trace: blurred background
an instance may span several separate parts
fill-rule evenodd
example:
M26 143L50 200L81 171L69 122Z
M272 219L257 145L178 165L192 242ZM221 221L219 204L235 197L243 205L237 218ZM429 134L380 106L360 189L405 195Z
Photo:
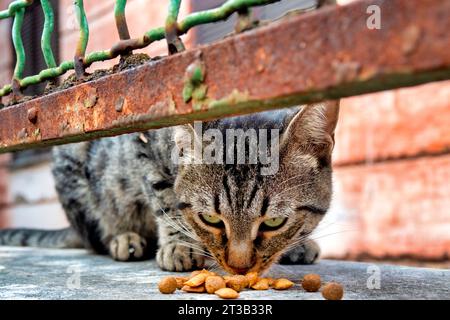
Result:
M331 210L312 237L319 241L323 250L323 257L367 261L375 260L393 263L442 268L450 268L450 81L343 99L336 137L334 156L335 175L334 182L335 193ZM0 227L62 228L68 224L57 199L50 170L50 149L38 149L0 156ZM108 48L119 40L112 15L114 2L109 0L84 0L90 28L88 52ZM52 0L58 21L53 39L53 47L58 61L71 60L78 33L71 0ZM139 35L151 28L164 25L168 0L129 0L126 14L131 35ZM40 38L43 22L42 11L37 1L26 12L23 34L27 56L26 75L34 74L45 68L40 49ZM221 38L233 30L235 16L225 22L200 26L182 38L188 47L209 43ZM11 20L0 20L0 36L2 40L0 48L0 86L10 81L15 60L12 45L5 40L10 38ZM254 9L253 13L256 19L275 19L290 10L315 6L315 0L285 0L272 5ZM184 0L180 18L191 12L216 7L225 1L219 0ZM166 43L160 41L141 51L153 56L166 54ZM118 60L94 64L92 69L109 68ZM27 89L27 94L38 94L43 87L34 86ZM0 10L6 9L10 1L0 0ZM342 4L349 1L338 1Z

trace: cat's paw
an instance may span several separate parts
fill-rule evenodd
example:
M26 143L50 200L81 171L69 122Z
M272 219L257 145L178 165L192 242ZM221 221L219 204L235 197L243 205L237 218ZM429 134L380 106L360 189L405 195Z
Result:
M144 258L145 249L147 245L146 239L137 234L132 232L128 232L116 236L110 241L109 248L110 254L115 260L122 261L127 261L140 260Z
M318 258L320 254L320 248L316 242L310 240L305 243L294 248L284 254L281 259L279 263L282 264L313 264Z
M157 253L156 259L158 264L161 269L168 271L178 271L178 272L191 270L201 268L204 266L205 261L205 257L195 252L195 250L186 246L178 244L175 241L167 243L160 247Z

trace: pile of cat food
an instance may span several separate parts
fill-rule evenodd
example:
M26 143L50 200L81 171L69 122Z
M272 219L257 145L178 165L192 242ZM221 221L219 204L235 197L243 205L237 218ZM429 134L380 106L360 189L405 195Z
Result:
M163 278L158 285L160 292L164 294L173 294L177 289L189 293L202 293L215 294L221 298L226 299L235 299L239 297L239 293L245 289L262 290L267 290L271 288L277 290L285 290L294 286L294 282L284 278L275 279L273 278L260 278L256 272L250 272L245 275L241 275L221 276L213 272L206 270L199 270L191 273L190 277L177 277L171 276ZM344 292L342 285L333 281L322 286L320 275L315 274L306 274L300 282L305 291L310 292L317 292L322 288L321 292L323 297L328 300L341 300L343 296Z

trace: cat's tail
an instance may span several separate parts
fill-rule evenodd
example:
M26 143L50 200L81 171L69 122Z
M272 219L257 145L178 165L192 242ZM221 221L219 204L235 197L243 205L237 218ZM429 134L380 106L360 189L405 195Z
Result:
M34 247L57 248L84 248L83 243L81 238L73 228L64 228L66 229L52 230L22 229L6 229L0 230L0 245L9 246L29 246Z

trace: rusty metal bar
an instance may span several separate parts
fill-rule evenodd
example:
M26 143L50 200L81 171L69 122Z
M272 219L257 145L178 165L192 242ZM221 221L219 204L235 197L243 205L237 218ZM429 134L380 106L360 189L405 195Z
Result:
M450 53L448 49L450 24L444 13L450 12L450 2L437 0L371 0L358 2L342 7L328 7L298 16L294 15L263 27L230 37L214 44L154 61L133 69L114 74L11 107L0 110L0 151L4 152L40 146L66 143L189 122L195 119L202 120L354 95L442 80L450 79ZM379 5L382 13L381 30L372 30L366 27L367 17L366 10L369 5Z

